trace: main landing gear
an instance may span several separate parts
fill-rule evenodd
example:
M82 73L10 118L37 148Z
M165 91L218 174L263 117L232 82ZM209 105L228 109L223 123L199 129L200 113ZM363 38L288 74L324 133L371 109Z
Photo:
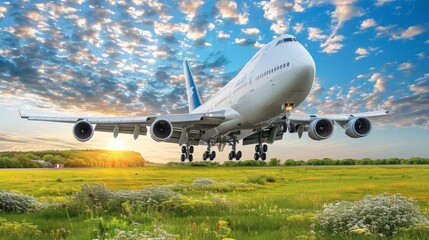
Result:
M242 155L242 152L240 151L236 152L236 145L237 141L235 137L234 138L233 143L230 143L231 146L232 144L232 150L229 154L228 158L230 159L228 160L233 160L235 158L237 161L241 159Z
M208 143L207 152L206 150L203 154L203 159L205 162L208 158L211 161L215 159L216 155L216 152L215 151L211 151L211 146L210 142Z
M255 146L255 150L254 159L257 160L262 159L260 160L265 161L267 156L266 153L268 151L268 147L267 144L263 144L263 145L260 143Z
M187 159L191 162L193 161L193 157L194 147L190 145L185 145L181 146L181 162L183 162Z

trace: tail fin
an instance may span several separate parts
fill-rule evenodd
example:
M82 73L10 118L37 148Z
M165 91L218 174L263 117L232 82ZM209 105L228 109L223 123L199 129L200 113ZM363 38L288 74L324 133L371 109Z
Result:
M188 100L188 104L189 112L191 112L195 109L199 107L201 104L201 99L199 95L198 91L196 87L187 61L186 59L183 63L184 74L185 78L186 87Z

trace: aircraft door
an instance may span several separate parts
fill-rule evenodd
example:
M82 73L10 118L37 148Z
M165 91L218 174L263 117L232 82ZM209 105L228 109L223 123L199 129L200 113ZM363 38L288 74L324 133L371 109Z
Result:
M250 74L249 79L249 92L253 92L254 90L254 73L253 70Z

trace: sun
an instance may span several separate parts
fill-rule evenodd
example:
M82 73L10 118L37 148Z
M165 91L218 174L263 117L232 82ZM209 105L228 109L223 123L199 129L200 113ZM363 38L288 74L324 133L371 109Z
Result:
M110 149L113 150L126 150L127 146L126 145L121 139L115 138L110 142Z

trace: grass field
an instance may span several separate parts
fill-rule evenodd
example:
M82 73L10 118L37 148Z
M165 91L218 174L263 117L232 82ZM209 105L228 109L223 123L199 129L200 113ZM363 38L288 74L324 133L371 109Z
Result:
M81 189L82 184L105 184L109 190L135 190L157 185L166 185L187 197L186 204L180 203L184 206L191 206L185 210L175 211L165 211L146 209L142 211L134 209L127 215L122 212L91 211L87 214L67 216L68 212L60 207L40 212L27 214L1 214L9 221L21 222L25 221L37 225L42 232L41 239L60 239L65 236L69 239L92 239L94 230L94 219L103 218L103 230L112 235L115 228L122 226L130 230L132 221L139 222L142 229L153 230L156 225L181 239L315 239L377 239L379 238L357 235L335 236L311 233L311 226L314 221L314 215L324 204L340 200L357 200L368 194L373 195L381 193L401 194L419 201L421 209L428 215L429 211L429 166L393 166L313 167L238 167L234 168L220 167L169 167L162 165L151 165L142 168L98 169L38 169L0 170L0 189L4 190L29 194L42 200L48 200L61 203L67 201L68 197ZM221 184L214 188L192 188L193 181L200 178L209 178ZM405 232L398 235L393 239L429 239L429 235ZM62 228L68 231L73 229L72 233L59 236L54 232Z

